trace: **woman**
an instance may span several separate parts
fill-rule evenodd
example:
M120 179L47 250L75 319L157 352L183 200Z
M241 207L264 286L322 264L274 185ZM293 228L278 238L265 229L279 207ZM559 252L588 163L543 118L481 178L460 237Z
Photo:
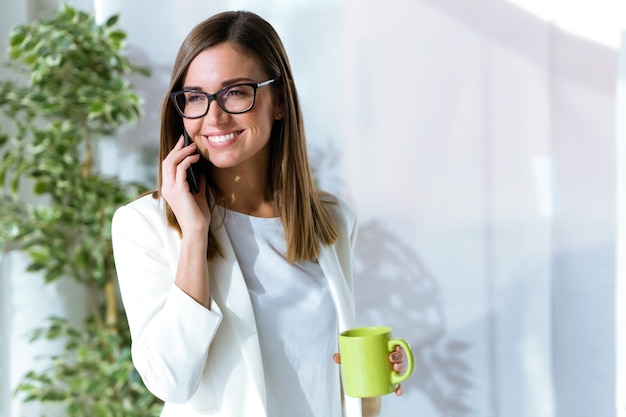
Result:
M149 390L166 403L161 416L332 416L361 416L361 401L342 395L338 366L330 359L337 348L337 332L355 326L351 267L356 217L342 201L316 190L307 159L302 117L288 59L278 35L266 21L249 12L225 12L207 19L192 30L181 46L173 70L169 92L163 105L158 190L118 209L113 220L113 245L121 292L133 339L132 352L134 363ZM199 192L193 193L187 178L193 163ZM363 406L378 412L380 400L368 399ZM396 371L403 371L402 352L393 360ZM183 130L192 138L189 147L184 145Z

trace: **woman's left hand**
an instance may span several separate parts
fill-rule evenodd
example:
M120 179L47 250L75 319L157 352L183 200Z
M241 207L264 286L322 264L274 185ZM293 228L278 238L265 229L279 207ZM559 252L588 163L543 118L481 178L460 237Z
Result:
M389 356L390 361L393 365L393 369L400 374L402 374L406 371L407 367L407 363L406 356L404 350L401 346L397 345L395 349ZM398 383L398 387L395 392L397 396L403 395L402 385Z

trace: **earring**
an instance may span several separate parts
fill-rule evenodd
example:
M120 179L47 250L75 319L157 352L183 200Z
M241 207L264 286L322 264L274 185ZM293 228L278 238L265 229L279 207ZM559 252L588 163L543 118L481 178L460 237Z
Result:
M282 112L279 112L278 115L279 118L282 118L283 115Z

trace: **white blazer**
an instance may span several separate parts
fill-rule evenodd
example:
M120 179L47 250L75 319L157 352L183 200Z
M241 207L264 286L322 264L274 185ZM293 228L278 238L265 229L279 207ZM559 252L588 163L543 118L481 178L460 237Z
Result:
M235 417L269 417L266 410L264 373L254 313L245 282L226 231L222 224L223 215L220 209L213 209L211 228L225 255L209 262L211 297L210 310L199 304L173 283L179 262L180 242L178 232L167 225L162 202L147 195L117 209L113 219L112 232L114 255L121 294L131 332L133 362L148 389L165 403L161 416L193 417L208 416ZM338 315L338 326L341 331L355 326L352 274L352 258L356 232L356 216L342 201L326 205L336 224L341 238L335 245L322 247L318 262L328 282ZM361 417L361 401L344 395L344 417Z

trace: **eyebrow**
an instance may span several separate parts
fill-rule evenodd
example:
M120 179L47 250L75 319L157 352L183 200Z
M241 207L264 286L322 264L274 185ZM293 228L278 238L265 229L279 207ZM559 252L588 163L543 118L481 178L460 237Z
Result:
M226 87L234 85L240 83L248 83L252 82L252 83L256 82L252 79L247 77L240 77L231 79L222 82L221 85L220 89ZM182 88L183 90L187 90L204 91L203 87L197 86L183 86Z

